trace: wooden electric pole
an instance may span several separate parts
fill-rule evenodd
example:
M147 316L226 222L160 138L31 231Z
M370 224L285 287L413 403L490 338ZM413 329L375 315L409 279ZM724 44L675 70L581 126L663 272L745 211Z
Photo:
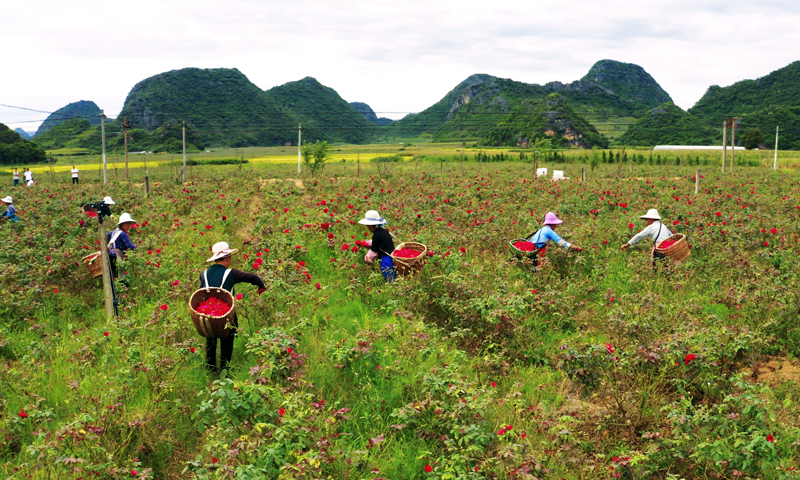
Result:
M111 275L110 261L106 237L107 232L104 224L100 223L99 227L103 282L106 312L108 317L110 318L115 316L114 299L114 295L112 283L113 279Z
M302 147L302 126L300 123L298 126L298 175L302 174L301 173L301 169Z
M736 118L731 120L731 159L729 171L732 175L734 168L735 142L735 138Z
M105 130L105 118L104 111L101 110L101 128L102 150L103 174L103 184L106 185L108 180L107 171L106 141Z
M722 173L725 174L725 166L727 162L727 119L723 123L723 146L722 169Z
M778 147L779 131L779 127L776 126L775 145L774 157L773 170L777 170Z
M130 128L130 124L126 116L123 122L124 139L125 157L126 182L129 182L128 153L128 131Z
M181 174L181 183L185 183L186 169L187 165L186 154L186 149L185 120L182 124L182 137L183 159L183 166Z

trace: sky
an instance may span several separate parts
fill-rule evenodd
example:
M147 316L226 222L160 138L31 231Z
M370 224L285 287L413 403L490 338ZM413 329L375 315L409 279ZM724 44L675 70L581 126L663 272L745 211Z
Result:
M430 107L471 74L482 73L529 83L570 82L581 78L597 60L610 59L642 66L671 96L677 105L687 110L699 100L710 85L726 86L741 80L758 78L800 59L800 2L793 0L682 0L508 1L441 0L437 1L333 0L138 0L134 2L29 0L4 3L0 13L0 44L4 45L0 85L0 123L33 132L48 114L11 107L51 112L78 100L92 100L112 118L122 109L126 96L137 82L166 71L189 67L238 69L263 90L311 75L346 100L365 102L379 115L395 119Z

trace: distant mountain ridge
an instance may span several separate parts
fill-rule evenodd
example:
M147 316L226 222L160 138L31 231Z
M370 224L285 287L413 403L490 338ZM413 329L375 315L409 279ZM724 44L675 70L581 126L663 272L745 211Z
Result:
M695 105L688 110L689 114L706 117L707 123L717 123L721 125L724 119L752 113L767 109L775 105L800 106L800 61L796 61L763 77L753 80L743 80L727 87L712 85Z
M528 99L515 106L509 114L494 128L486 136L481 144L489 146L516 146L525 147L530 146L538 139L548 139L555 148L566 148L570 147L589 148L595 147L608 148L608 140L595 129L584 117L577 115L563 96L554 92L542 100Z
M17 132L13 131L4 124L0 123L0 165L22 165L44 161L46 158L46 151L32 142L22 138Z
M666 102L650 111L627 129L620 139L621 143L628 145L646 146L665 145L711 145L716 143L719 133L704 122L701 118L687 113L671 102Z
M302 124L304 141L314 142L319 140L357 144L365 143L374 137L376 132L375 125L370 122L351 105L339 96L336 91L323 85L311 77L306 77L298 81L289 82L266 91L264 96L271 100L285 117L293 119L294 138L296 139L298 124Z
M150 131L171 124L179 124L183 121L192 126L208 145L217 146L242 147L257 145L275 145L296 140L297 125L295 119L283 112L275 102L237 69L210 69L187 68L162 73L138 82L128 95L118 119L128 118L134 127Z
M57 110L48 116L46 120L41 124L34 136L41 134L70 118L85 118L89 120L91 125L99 125L100 121L101 109L92 101L81 100L70 104Z
M576 110L585 113L642 116L650 109L671 99L652 77L639 66L610 60L601 60L581 79L571 83L551 82L544 85L530 84L483 74L472 75L458 85L441 100L421 113L404 117L389 126L389 130L399 135L431 134L434 140L482 138L519 103L531 99L542 99L553 92L564 96Z
M374 124L380 126L385 126L391 123L394 120L384 117L378 117L373 110L368 104L361 102L350 102L350 105L354 108L360 113L369 121Z
M15 128L14 131L18 134L24 139L26 140L30 140L31 139L31 135L27 132L24 130L20 128Z

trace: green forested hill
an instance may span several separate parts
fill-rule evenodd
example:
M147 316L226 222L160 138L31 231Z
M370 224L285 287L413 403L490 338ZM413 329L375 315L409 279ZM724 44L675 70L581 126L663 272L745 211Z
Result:
M743 132L752 129L760 129L764 136L766 147L773 147L776 127L780 125L781 131L779 137L778 148L782 150L800 150L800 106L793 106L775 105L768 108L744 115L740 118L737 130ZM741 136L737 132L737 144Z
M67 120L75 118L84 118L88 120L91 125L99 125L101 110L93 101L88 101L83 100L69 104L57 110L48 116L46 120L41 124L36 133L35 136L41 135L57 125Z
M487 134L482 144L492 146L506 146L531 145L534 140L542 138L552 140L554 145L558 147L573 147L590 148L596 145L606 149L609 141L598 133L596 129L581 116L576 114L564 97L555 93L547 96L544 100L528 99L515 106L509 114L495 127Z
M668 93L641 67L637 65L609 60L601 60L596 63L584 77L580 79L579 84L592 84L600 86L614 93L624 102L629 102L634 110L640 110L644 108L653 108L666 102L671 102L672 100Z
M670 101L651 110L644 116L635 122L620 139L621 144L643 146L668 145L710 145L721 144L721 132L704 123L701 119L682 110Z
M583 79L571 83L551 82L545 85L531 84L480 74L472 75L450 92L441 100L421 113L410 115L389 125L388 131L396 136L412 136L429 133L437 140L480 138L486 135L521 102L531 99L542 99L553 92L564 96L575 109L583 115L604 116L614 115L629 116L641 116L653 107L671 99L651 76L639 66L610 60L603 60L596 63Z
M727 87L711 86L704 95L689 111L692 115L703 117L706 123L721 125L724 119L761 111L779 105L790 107L800 107L800 60L755 80L744 80Z
M66 149L81 149L93 154L99 154L102 150L102 135L100 126L92 126L88 120L75 118L63 122L41 135L35 137L33 142L46 150ZM182 152L182 132L181 127L176 121L161 126L151 131L140 128L134 128L128 131L128 143L129 151L150 151L176 153ZM121 126L118 121L111 120L106 122L106 148L109 153L122 153L124 149L124 138ZM204 145L195 127L187 124L187 151L203 150Z
M0 123L0 165L26 164L44 161L46 157L45 152L41 147L27 140L21 138L19 134L13 131L4 124Z
M295 119L285 113L261 90L236 69L209 69L188 68L163 73L144 80L135 85L126 99L120 118L128 117L134 128L152 131L167 124L184 122L196 129L205 145L238 147L256 145L273 145L296 141L297 125Z
M303 123L303 141L326 140L330 142L365 143L375 136L376 126L370 122L350 104L339 96L336 91L319 83L315 78L306 77L301 80L287 83L273 88L265 92L266 97L275 105L284 116L294 119L294 138L296 143L297 131L297 123Z

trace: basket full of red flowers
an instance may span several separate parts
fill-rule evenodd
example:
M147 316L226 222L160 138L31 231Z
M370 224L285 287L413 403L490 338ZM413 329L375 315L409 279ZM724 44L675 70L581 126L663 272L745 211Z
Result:
M690 248L688 243L684 234L674 234L656 245L656 251L666 255L672 260L677 262L684 260L690 256Z
M399 244L392 253L391 256L395 264L395 268L398 274L402 276L409 275L416 275L421 271L425 264L425 260L427 251L427 247L423 244L416 242L405 242Z
M509 242L513 254L518 257L525 258L532 258L537 254L537 250L534 243L530 242L525 239L514 239Z
M191 295L189 302L190 312L195 328L200 335L207 338L226 338L230 332L229 326L232 322L235 314L235 299L231 293L221 288L200 288Z

